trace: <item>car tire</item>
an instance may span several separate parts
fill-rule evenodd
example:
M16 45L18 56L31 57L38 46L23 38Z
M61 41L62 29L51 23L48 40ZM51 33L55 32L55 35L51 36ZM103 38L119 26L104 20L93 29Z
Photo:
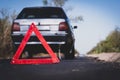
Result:
M65 55L65 59L74 59L75 57L75 49L73 45L71 52L70 50L68 51L66 51Z

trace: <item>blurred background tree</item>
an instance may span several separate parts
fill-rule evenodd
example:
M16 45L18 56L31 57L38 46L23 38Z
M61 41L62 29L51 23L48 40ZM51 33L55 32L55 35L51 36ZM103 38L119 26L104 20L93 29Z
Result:
M0 9L0 58L10 58L10 57L12 53L12 42L10 34L11 32L11 23L14 18L15 20L16 14L15 12L14 12L10 14L9 15L9 10L7 9Z
M59 7L63 7L68 0L43 0L43 5L46 6L54 6Z
M97 53L97 54L105 52L107 53L112 52L120 52L120 28L118 27L116 27L115 30L112 31L106 38L106 39L98 43L96 47L95 47L91 50L88 52L88 54Z

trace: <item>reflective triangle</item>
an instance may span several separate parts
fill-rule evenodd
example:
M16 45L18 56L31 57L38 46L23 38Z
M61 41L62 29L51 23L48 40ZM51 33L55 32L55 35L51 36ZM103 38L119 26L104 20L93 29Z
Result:
M28 30L23 39L15 54L12 59L11 64L46 64L59 63L60 62L56 55L51 48L47 43L46 41L40 32L37 28L33 22L30 26L29 30ZM33 31L35 33L37 37L40 41L45 49L49 54L51 58L39 59L19 59L20 56L22 52L25 47L25 46L29 39L32 33Z

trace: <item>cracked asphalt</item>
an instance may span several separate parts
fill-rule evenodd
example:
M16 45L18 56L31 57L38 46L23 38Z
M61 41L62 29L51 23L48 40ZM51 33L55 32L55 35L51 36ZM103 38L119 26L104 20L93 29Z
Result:
M47 64L31 65L14 65L10 64L10 60L0 60L0 80L120 80L120 65L115 63L111 63L99 62L93 59L86 57L82 57L72 60L60 60L62 61L58 64Z

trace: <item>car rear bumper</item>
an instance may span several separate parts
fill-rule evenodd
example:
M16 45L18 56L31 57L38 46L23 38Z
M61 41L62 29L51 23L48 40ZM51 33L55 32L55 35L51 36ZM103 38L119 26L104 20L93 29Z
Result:
M50 32L52 33L45 32L40 33L42 34L44 38L47 42L49 44L65 44L66 42L67 36L65 35L68 35L64 32ZM24 39L25 32L15 32L12 34L12 38L15 45L19 45L22 41L23 37ZM33 32L30 38L26 44L28 45L41 44L42 44L34 33Z
M25 44L29 45L40 44L43 44L40 42L35 42L31 41L33 42L28 42ZM49 44L65 44L65 42L46 42ZM13 44L18 45L22 42L16 42Z

